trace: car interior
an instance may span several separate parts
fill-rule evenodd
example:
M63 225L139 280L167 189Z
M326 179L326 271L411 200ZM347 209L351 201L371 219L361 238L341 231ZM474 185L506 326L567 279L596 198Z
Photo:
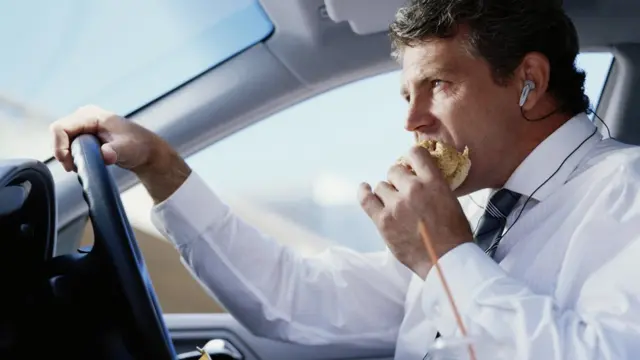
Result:
M402 0L200 0L198 6L140 2L107 11L109 4L64 6L24 20L27 8L14 2L0 0L0 12L14 15L6 27L25 29L64 15L74 6L75 26L88 26L84 35L72 28L45 36L60 36L57 44L35 50L16 46L26 39L11 33L0 36L0 43L7 50L0 76L0 225L4 248L0 253L5 289L0 299L0 358L52 357L110 359L199 359L204 351L213 359L392 359L393 351L284 343L254 335L231 315L182 268L177 253L166 250L176 270L159 273L160 266L171 269L155 251L171 247L160 239L141 241L137 218L148 216L148 207L139 215L127 203L147 201L142 198L126 199L139 185L131 172L103 164L96 138L88 135L77 138L72 145L77 172L66 173L53 158L47 123L88 103L114 110L156 132L188 159L209 150L218 152L220 161L201 158L190 163L212 168L211 177L228 177L230 182L246 181L256 187L270 176L245 160L270 146L287 148L298 141L323 150L318 156L332 153L332 136L340 137L343 128L366 139L350 135L345 141L358 149L386 139L366 140L367 122L351 125L347 122L377 119L358 119L372 114L365 109L343 107L325 110L347 113L331 131L321 131L323 111L307 125L306 133L284 134L278 129L281 139L265 137L258 126L281 113L289 111L339 89L389 75L391 88L376 106L396 110L399 65L391 58L387 28ZM640 126L632 105L640 101L640 25L640 3L621 0L564 0L563 5L578 29L582 54L606 54L599 67L586 68L588 85L597 88L591 98L596 114L605 122L612 136L625 143L640 144ZM108 19L122 16L123 39L134 36L124 30L136 29L150 37L154 30L146 21L162 12L162 27L191 29L184 39L167 35L157 43L164 46L155 59L141 59L140 67L121 72L125 79L101 83L96 52L64 52L45 58L39 74L19 69L32 63L39 51L51 54L66 41L88 42L91 26L114 30ZM250 141L260 145L248 148L246 157L215 147L253 130ZM104 40L103 44L114 57L109 63L118 63L116 52L123 52L131 60L136 49ZM73 92L74 100L61 107L43 90L47 85L53 93ZM168 59L196 65L189 74L177 74ZM319 244L332 235L308 235L310 252L332 242ZM384 120L396 133L402 133L402 112ZM78 73L80 80L44 72L64 65L69 74ZM102 84L105 90L87 95L84 87ZM271 227L279 221L262 212L255 217L268 220ZM30 87L22 86L18 74L29 74ZM304 237L305 229L291 228L291 237ZM173 300L189 305L171 312ZM383 147L390 163L398 154ZM162 84L143 94L143 84ZM54 117L38 115L49 106ZM290 168L304 165L280 159ZM605 135L603 123L594 117ZM304 164L315 170L317 163ZM340 186L328 181L332 190ZM85 80L96 75L96 82Z

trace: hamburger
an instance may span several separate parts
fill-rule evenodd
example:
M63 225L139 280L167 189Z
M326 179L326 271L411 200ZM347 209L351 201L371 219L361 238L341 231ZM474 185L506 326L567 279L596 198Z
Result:
M468 147L466 147L462 153L458 152L453 146L444 143L437 140L426 140L417 144L426 148L435 160L438 167L442 173L452 190L457 189L465 180L470 170L471 164ZM400 158L398 162L403 165L409 167L413 171L404 158Z

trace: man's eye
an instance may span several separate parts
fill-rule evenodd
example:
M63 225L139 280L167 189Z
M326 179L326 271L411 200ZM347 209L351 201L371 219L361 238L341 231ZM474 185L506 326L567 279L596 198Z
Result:
M443 85L445 83L441 80L433 80L432 82L432 86L433 88L437 88Z

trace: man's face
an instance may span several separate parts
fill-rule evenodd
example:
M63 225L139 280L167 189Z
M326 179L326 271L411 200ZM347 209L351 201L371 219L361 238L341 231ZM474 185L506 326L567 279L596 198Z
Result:
M492 176L492 172L501 166L501 159L509 156L509 148L517 139L522 130L522 122L518 103L521 86L516 84L498 85L493 79L489 64L483 59L473 56L466 50L462 34L452 39L435 39L403 50L402 65L402 94L410 104L405 126L407 130L415 133L418 140L437 139L453 145L460 150L469 147L472 164L468 178L455 194L462 195L486 187L490 187L495 180Z

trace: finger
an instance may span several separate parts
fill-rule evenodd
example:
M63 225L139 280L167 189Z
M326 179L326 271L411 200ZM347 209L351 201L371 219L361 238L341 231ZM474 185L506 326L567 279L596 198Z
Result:
M367 215L372 219L377 217L380 212L384 209L384 205L377 195L373 193L371 186L366 183L364 183L359 186L358 191L358 200L361 206Z
M95 133L98 128L98 119L88 119L80 117L75 114L59 120L51 125L51 130L54 135L54 156L62 165L66 171L71 171L75 169L73 162L70 146L71 143L76 136L83 133Z
M399 194L397 189L391 184L383 181L378 183L373 191L378 197L380 199L384 206L390 206L396 203L398 199Z
M73 161L70 148L70 144L76 136L85 133L96 133L99 129L99 118L96 116L91 116L86 110L80 109L70 116L60 119L53 123L50 128L54 135L54 157L62 164L66 171L72 171L74 167Z
M388 182L401 192L407 190L416 179L416 175L411 171L409 167L401 164L396 164L389 169L387 176Z
M76 136L83 134L96 134L100 129L100 119L96 116L87 115L87 116L77 115L69 118L68 122L63 122L62 125L64 131L67 135L71 142Z
M112 165L116 163L118 159L118 157L117 153L113 147L111 143L106 143L101 146L101 150L105 164L108 165Z
M442 176L434 160L427 149L421 146L413 146L407 155L406 159L409 165L419 178L423 179L428 180L436 176Z
M54 156L61 164L66 171L70 171L73 169L68 136L62 127L60 122L55 122L50 125L50 130L53 134L54 138Z

